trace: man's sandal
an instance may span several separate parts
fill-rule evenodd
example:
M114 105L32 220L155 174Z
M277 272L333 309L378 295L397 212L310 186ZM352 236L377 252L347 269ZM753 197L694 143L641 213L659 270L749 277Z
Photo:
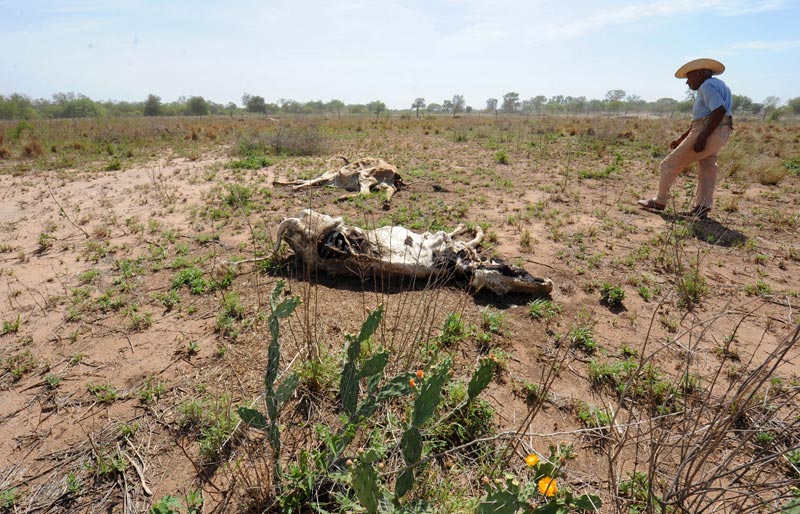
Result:
M698 219L702 220L707 218L711 210L711 207L701 205L695 207L691 210L687 212L682 212L681 216L689 218Z
M643 199L637 202L640 206L646 209L658 211L662 211L666 208L666 204L659 204L655 198L645 200Z

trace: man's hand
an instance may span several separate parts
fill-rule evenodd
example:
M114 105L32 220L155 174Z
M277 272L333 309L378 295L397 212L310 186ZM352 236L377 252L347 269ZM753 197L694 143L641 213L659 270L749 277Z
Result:
M700 153L704 151L706 147L707 140L707 136L705 136L701 133L698 137L694 144L693 149L696 153Z

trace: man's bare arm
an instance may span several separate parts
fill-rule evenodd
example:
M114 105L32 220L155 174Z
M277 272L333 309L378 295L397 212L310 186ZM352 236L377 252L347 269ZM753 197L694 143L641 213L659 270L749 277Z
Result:
M695 152L699 153L705 150L707 139L719 125L725 116L726 110L724 106L720 106L711 113L707 122L698 136L693 148Z

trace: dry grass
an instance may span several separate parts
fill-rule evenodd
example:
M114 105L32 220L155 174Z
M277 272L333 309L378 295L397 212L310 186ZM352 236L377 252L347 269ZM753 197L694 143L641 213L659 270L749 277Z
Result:
M330 433L346 429L339 391L348 333L357 334L367 314L382 304L384 319L363 349L359 364L384 350L391 352L384 376L431 369L447 357L454 363L437 415L423 428L425 447L410 499L427 499L441 512L469 512L487 495L480 479L511 473L522 483L536 485L523 459L529 452L547 458L547 447L564 442L576 455L565 461L559 489L601 495L604 512L779 512L800 482L787 456L798 447L798 306L800 266L796 245L799 180L784 164L798 155L796 122L741 122L720 159L723 175L712 219L698 222L640 212L633 201L655 187L656 171L667 142L686 122L600 116L579 118L466 116L414 119L342 118L268 121L262 118L68 120L0 124L8 155L0 164L3 204L22 208L26 219L9 212L0 241L4 304L0 312L0 386L18 407L0 412L0 428L17 442L1 447L13 460L0 463L0 490L18 512L145 511L171 494L186 505L199 487L208 512L289 511L292 502L316 502L333 512L358 510L346 462L374 449L383 486L390 490L406 465L400 446L412 403L406 398L386 403L360 424L335 462L324 463ZM527 306L528 299L472 295L459 284L413 284L385 276L327 277L284 254L228 275L222 263L238 258L271 256L277 222L307 206L369 228L394 222L418 230L451 228L461 221L483 225L490 250L556 282L551 305ZM271 290L280 277L303 302L280 326L282 355L278 382L295 372L301 379L280 417L283 476L278 476L263 432L236 425L235 406L263 406ZM316 175L334 155L381 157L396 165L409 187L398 194L389 212L372 196L336 203L339 192L320 188L297 193L271 184L275 178ZM491 385L468 417L457 407L474 368L487 358L498 363ZM674 188L676 207L692 202L693 176L689 172ZM626 294L614 306L602 302L602 291L616 285ZM31 141L55 150L22 157ZM231 158L253 158L254 168L230 166Z

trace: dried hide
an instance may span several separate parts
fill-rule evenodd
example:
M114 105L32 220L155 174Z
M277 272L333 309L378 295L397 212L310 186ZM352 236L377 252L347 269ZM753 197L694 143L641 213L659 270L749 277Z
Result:
M297 256L310 266L332 273L345 273L359 276L375 274L386 276L396 275L423 280L445 279L460 277L467 278L475 292L484 288L496 294L521 293L536 295L548 295L553 286L551 279L534 277L522 268L481 256L477 249L483 237L480 227L476 228L475 237L469 241L459 241L454 238L467 231L462 224L453 232L417 233L400 226L389 226L368 230L346 225L340 216L335 218L307 209L296 218L287 218L278 226L277 247L285 240Z
M328 171L316 178L307 180L297 180L289 182L275 182L284 185L293 185L295 190L317 185L322 186L329 186L341 188L355 193L341 196L339 200L345 199L360 194L366 194L373 190L386 190L386 198L383 205L388 206L391 199L397 190L403 187L402 178L398 175L396 167L379 158L366 157L350 163L345 157L339 157L345 161L345 165L337 170Z

